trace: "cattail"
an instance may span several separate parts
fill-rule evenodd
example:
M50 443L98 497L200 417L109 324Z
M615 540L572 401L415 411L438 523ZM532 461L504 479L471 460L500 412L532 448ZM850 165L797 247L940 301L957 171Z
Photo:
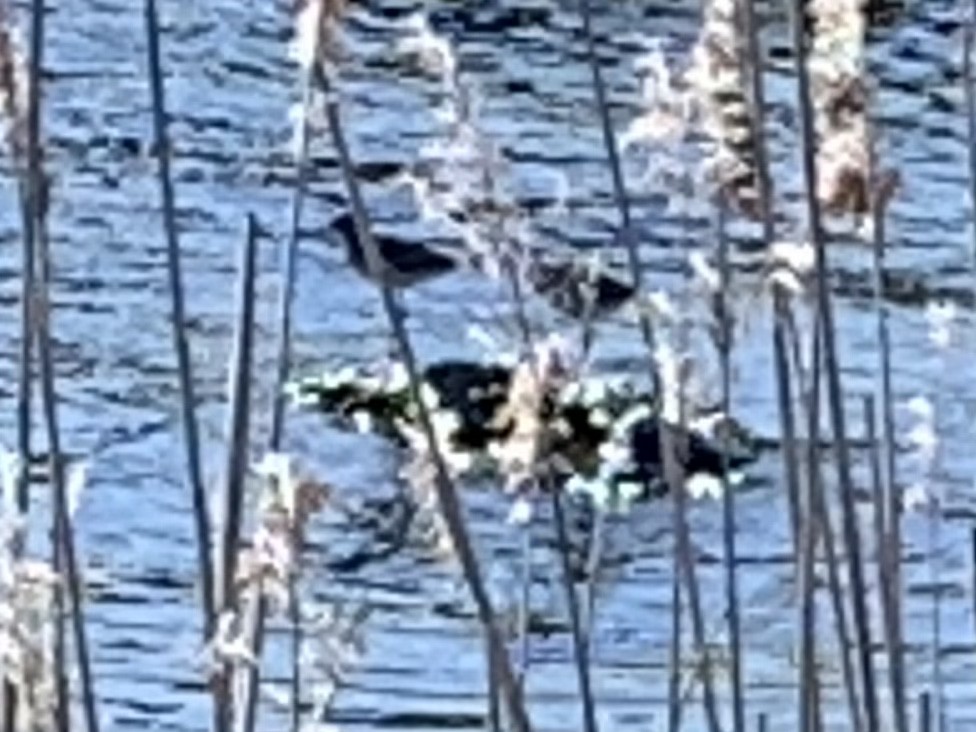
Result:
M291 49L291 56L302 69L311 70L316 62L328 59L335 50L337 28L334 22L345 10L345 0L297 0L294 11L295 19L295 35Z
M866 21L858 0L812 0L808 7L813 21L813 40L808 62L814 108L817 149L817 195L826 213L837 215L848 213L860 215L868 211L870 201L868 175L870 169L867 120L868 89L864 78L865 36Z
M743 46L737 18L736 0L709 0L705 5L702 29L692 54L692 65L685 77L698 100L698 113L702 129L715 147L706 161L706 174L714 186L741 211L751 216L758 216L758 179L754 156L752 125L741 53Z
M16 28L11 21L9 10L5 2L0 2L0 101L5 129L4 135L14 159L23 164L26 150L27 77L21 43Z

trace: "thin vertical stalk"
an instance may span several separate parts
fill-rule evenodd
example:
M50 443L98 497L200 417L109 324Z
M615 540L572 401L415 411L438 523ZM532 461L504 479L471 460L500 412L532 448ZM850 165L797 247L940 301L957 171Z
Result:
M587 553L585 576L584 584L587 610L584 631L587 643L591 642L592 635L596 620L596 597L599 578L600 566L607 520L605 509L597 507Z
M774 283L772 288L773 300L773 328L772 335L778 409L783 445L782 455L794 549L799 554L799 514L800 494L799 453L797 449L788 345L787 326L790 316L789 300L782 287ZM763 239L768 248L775 240L775 223L773 211L773 186L769 167L765 125L765 91L762 70L763 57L756 14L753 0L738 0L739 18L747 48L742 57L749 70L752 112L750 118L758 185L759 207L763 228Z
M218 604L222 612L234 609L237 602L234 579L236 574L242 519L249 446L251 377L253 356L256 265L257 245L257 223L252 213L247 217L247 235L241 248L238 269L236 305L236 324L231 358L226 432L228 443L222 488L222 519L220 524ZM230 679L229 668L225 668L220 683L226 687ZM221 714L226 726L228 710L226 706Z
M681 726L682 714L681 688L682 648L682 628L681 575L681 568L676 545L673 557L671 592L671 635L668 688L668 732L678 732Z
M827 384L827 391L843 517L843 530L848 559L849 581L852 595L862 687L868 732L879 732L877 694L871 645L870 620L867 608L866 588L850 463L839 361L836 346L832 304L828 278L828 261L823 237L820 206L817 193L817 169L814 121L804 29L804 3L800 0L793 0L791 7L791 20L803 144L803 165L808 225L816 253L817 307L822 335Z
M237 707L237 713L235 717L235 732L254 732L257 716L258 687L260 680L260 663L263 651L267 610L267 600L262 579L258 578L252 585L248 607L248 613L245 625L245 631L251 651L256 662L248 665L243 672L245 676L243 691Z
M918 722L918 732L932 732L932 723L931 696L929 692L922 692L919 697L918 708L919 721Z
M22 315L25 319L22 335L26 339L21 345L21 390L18 407L25 411L18 418L26 421L20 426L27 429L19 434L21 457L18 478L18 507L22 512L29 506L30 426L31 354L34 338L41 339L41 322L48 314L39 312L46 280L37 278L38 266L43 267L44 247L42 228L46 217L46 192L43 168L41 141L42 76L45 41L45 10L43 0L31 0L30 56L28 74L28 97L26 115L26 152L25 168L22 172L22 212L25 241L23 265L26 277L23 287ZM55 622L53 646L56 700L55 719L58 732L67 732L70 725L70 696L68 687L65 630L65 606L63 585L59 583L55 586L53 599ZM53 568L56 573L65 572L56 476L52 470L51 481L55 491L52 534L53 550ZM50 412L46 401L41 405L48 435L54 428L48 418ZM44 364L41 356L41 375L42 397L46 399ZM55 445L49 445L49 459L54 460ZM11 88L8 93L15 94L15 89Z
M872 289L877 328L880 382L877 395L882 412L883 445L879 445L871 438L872 449L877 459L878 476L883 492L878 519L878 563L882 616L889 657L889 681L891 689L892 718L896 732L908 732L909 727L906 696L901 609L901 503L898 497L895 443L894 406L891 360L891 349L887 306L884 300L885 228L887 201L883 199L879 184L875 146L872 142L870 161L871 167L870 176L872 193L873 245ZM872 410L870 427L876 428L874 408ZM883 472L879 451L884 452Z
M720 728L713 689L693 555L685 514L684 480L676 458L674 438L667 427L661 429L661 452L664 458L666 480L676 503L675 516L678 553L688 593L688 600L696 646L704 666L704 701L710 729L715 732ZM609 101L596 49L590 0L580 0L579 4L587 45L587 52L605 147L613 181L615 201L621 216L627 246L628 262L635 291L640 292L642 266L636 240L631 230L629 205L615 136L609 112ZM639 319L641 334L647 349L651 366L651 374L658 397L662 396L659 374L654 366L655 346L654 332L648 315L641 309Z
M145 0L145 15L155 146L159 160L159 178L167 252L168 276L171 301L172 333L179 377L182 420L187 476L192 494L202 606L204 639L209 639L214 629L215 612L213 570L211 551L211 530L207 496L202 474L198 425L195 410L196 401L189 346L185 323L184 290L174 191L170 170L170 149L164 84L162 75L158 20L155 0Z
M828 574L828 584L835 623L835 630L840 650L843 683L848 703L852 729L856 732L863 732L863 716L860 711L860 702L857 690L857 679L850 653L852 646L840 572L841 563L838 554L833 526L824 494L821 468L818 463L812 469L816 471L815 478L815 487L812 494L816 512L815 535L822 534L824 542L824 551Z
M970 195L971 204L976 213L976 89L974 89L973 63L974 43L976 43L976 0L971 3L971 13L964 30L963 82L965 89L965 97L967 116L967 133ZM971 227L973 236L973 248L972 252L974 267L976 267L976 223ZM974 280L974 289L976 289L976 280Z
M300 242L300 227L307 185L309 148L309 118L312 96L312 76L305 70L302 86L301 116L299 126L295 187L292 192L289 237L283 252L281 267L283 279L278 306L278 347L275 386L269 444L272 451L280 451L284 432L286 398L285 389L291 366L292 340L292 315L297 279L297 264ZM297 732L300 726L301 656L302 638L300 597L297 586L299 572L294 572L288 579L291 669L289 689L290 699L290 732ZM295 546L295 556L300 568L302 547Z
M250 428L250 385L253 354L254 312L258 226L253 214L248 216L246 238L242 248L238 270L237 319L234 349L232 387L228 427L229 443L224 489L224 520L221 527L221 609L232 608L236 602L231 588L236 571L236 560L240 536ZM245 629L245 636L256 662L248 665L244 673L244 681L234 721L237 732L253 732L256 721L257 700L267 607L263 581L259 578L251 585Z
M729 479L729 457L730 447L728 430L723 430L721 440L722 461L723 545L726 580L726 612L729 628L733 714L733 730L745 730L745 704L743 682L740 615L737 572L736 519L735 497ZM733 345L731 315L728 311L727 295L731 286L731 265L729 259L729 245L726 228L726 204L720 195L718 203L718 255L720 282L719 290L716 295L718 324L722 414L728 416L731 412L731 353Z
M495 665L495 660L490 648L486 644L487 676L488 718L488 728L490 732L500 732L503 730L499 700L498 679L497 669ZM519 677L520 683L523 679Z
M530 655L530 621L532 570L532 529L531 520L522 528L521 547L522 571L518 612L518 631L519 663L516 672L518 682L523 689L531 662Z
M33 171L38 165L25 159L24 140L13 133L10 140L10 152L17 169L22 244L21 253L20 335L16 405L18 470L16 478L16 504L18 512L25 518L29 511L29 469L31 457L33 354L36 325L34 311L35 285L35 240L33 211L36 199L32 186L33 178L27 174L28 165ZM6 2L0 4L0 31L5 49L3 85L10 97L5 112L8 124L14 131L21 125L24 112L15 102L18 79L13 44L13 24ZM6 677L3 682L3 706L0 725L4 729L14 729L18 714L18 689ZM30 148L34 159L39 158L39 114L30 119L30 139L35 142ZM22 535L17 535L12 550L15 559L22 555L24 542Z
M800 636L800 665L798 717L798 732L812 732L817 729L819 686L817 682L816 640L815 565L818 513L815 507L818 503L817 494L821 492L820 469L820 441L819 426L821 371L819 324L819 315L816 315L812 336L813 342L810 382L810 393L808 401L807 462L808 473L799 514L799 569L798 576L800 592L799 614Z
M416 357L399 308L385 279L377 276L383 308L397 343L409 378L411 399L417 408L420 425L430 451L435 473L434 485L441 514L458 557L462 572L473 598L490 653L495 662L508 722L516 732L530 732L531 727L522 692L511 666L506 647L496 625L495 614L467 528L458 495L437 441L429 411L420 395L420 377ZM351 204L359 236L363 242L368 267L373 274L381 271L377 246L370 229L368 217L342 124L338 102L325 69L317 62L315 79L324 94L327 121L338 156L342 175Z
M564 508L560 489L550 481L549 489L551 493L553 515L557 534L557 543L562 565L563 584L565 590L576 664L578 681L583 713L583 727L586 732L597 732L598 728L590 678L590 651L587 639L583 634L579 600L575 587L569 553L570 549Z
M82 600L82 592L71 519L69 514L67 492L64 470L65 463L61 447L50 314L51 258L46 228L47 212L46 191L35 199L36 205L33 211L35 217L36 251L39 266L36 296L38 353L40 369L41 399L48 444L49 468L54 495L54 533L56 563L58 570L64 573L70 604L70 613L86 730L90 732L98 732L99 727ZM31 176L37 176L32 185L35 191L45 191L45 184L39 153ZM35 78L32 106L40 106L39 79ZM59 711L59 724L70 721L68 708ZM57 668L58 674L65 674L66 666ZM69 704L71 700L59 698L59 703ZM60 598L63 592L60 588L55 591ZM41 30L35 30L35 38L41 35ZM63 640L58 644L63 654ZM31 114L40 114L38 109Z
M643 268L637 241L632 232L630 206L616 139L609 111L609 102L602 71L597 53L590 0L578 0L586 38L588 62L591 70L593 88L601 122L601 128L606 154L612 177L615 202L619 212L623 229L632 281L635 291L639 292L641 288L641 275ZM653 328L648 314L641 307L639 317L639 322L642 338L653 354L655 340ZM652 375L657 385L657 374L653 371Z
M702 685L706 718L710 732L720 732L721 728L712 677L712 665L705 630L705 621L702 611L701 596L699 589L694 547L688 522L688 500L683 469L678 460L676 439L687 439L685 435L674 435L672 426L661 420L661 440L665 479L674 502L674 532L677 558L681 575L684 579L688 602L688 611L691 616L691 630L695 645L695 651L702 666ZM684 431L684 396L682 392L681 399L681 413L678 429Z

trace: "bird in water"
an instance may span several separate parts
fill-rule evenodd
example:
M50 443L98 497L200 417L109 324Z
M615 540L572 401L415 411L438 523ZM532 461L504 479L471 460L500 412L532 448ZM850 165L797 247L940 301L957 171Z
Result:
M363 277L377 284L383 282L391 288L402 289L446 274L458 268L459 261L445 253L418 242L410 242L387 234L373 233L373 239L378 249L380 272L375 274L370 269L364 243L361 239L352 213L347 211L332 220L329 230L339 237L353 268Z
M617 309L632 298L635 292L634 287L603 268L595 267L570 254L555 254L538 250L527 250L523 253L527 259L526 278L533 291L558 310L576 319L599 317ZM378 252L381 271L378 277L370 271L365 249L351 212L345 211L334 218L328 228L334 239L338 239L345 250L350 264L363 277L377 284L383 282L394 289L403 289L447 274L459 268L463 258L418 242L406 240L389 234L373 233Z

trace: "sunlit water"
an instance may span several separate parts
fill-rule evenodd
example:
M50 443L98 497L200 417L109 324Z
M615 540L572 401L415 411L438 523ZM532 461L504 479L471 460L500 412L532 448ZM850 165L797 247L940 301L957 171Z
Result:
M52 190L57 352L65 445L91 460L90 486L76 522L90 586L88 609L98 693L108 729L202 729L209 724L201 661L190 502L184 479L154 158L147 157L150 124L141 8L137 2L88 1L54 6L49 18L46 135ZM899 168L905 184L891 210L893 358L898 399L928 393L936 402L942 440L937 473L948 516L942 531L945 688L952 729L976 728L969 546L973 501L973 404L971 231L957 10L951 2L913 2L892 24L872 29L870 52L878 74L884 163ZM283 239L292 185L289 109L297 98L296 71L286 56L291 25L283 2L163 2L167 77L193 348L211 477L217 478L222 458L223 397L233 309L233 266L248 211ZM463 72L482 95L482 125L510 158L510 187L527 201L555 196L557 173L569 182L568 212L537 215L543 242L583 246L603 243L616 220L578 17L555 2L525 0L521 3L445 3L434 24L456 43ZM330 515L317 522L307 559L309 592L323 600L350 598L374 606L365 629L365 654L336 697L330 716L349 729L479 727L485 714L483 656L479 635L453 567L419 544L349 575L328 571L329 563L367 540ZM611 523L600 590L593 671L600 718L605 729L643 729L664 723L672 565L669 502L660 502ZM748 713L768 713L773 730L795 723L795 598L779 455L767 452L753 471L739 503ZM376 180L413 161L439 127L430 111L439 87L394 63L392 48L411 3L376 3L374 17L355 12L344 69L343 104L357 157ZM298 368L312 373L327 363L367 363L388 352L388 338L376 296L328 249L323 267L303 259L297 305ZM611 87L614 118L620 128L639 111L633 62L657 37L677 59L693 42L698 10L687 2L598 2L599 45ZM424 358L482 352L466 333L467 322L497 323L502 289L476 275L462 273L410 292L411 328ZM351 500L393 492L399 458L384 441L335 431L316 415L296 415L289 423L289 443ZM837 319L854 432L861 430L859 393L872 389L877 360L867 252L839 244L832 257L837 276ZM673 206L674 192L646 186L633 190L651 286L680 289L687 248L712 246L712 222L706 205ZM770 117L784 235L801 233L794 91L783 16L768 29ZM580 725L569 637L560 621L556 633L533 638L528 691L539 730L570 730ZM736 401L739 418L765 436L777 437L766 302L758 302L737 350ZM13 185L7 174L0 255L0 298L7 306L3 327L3 441L13 445L19 237ZM906 518L908 639L919 654L909 667L914 697L928 678L931 603L925 518ZM504 522L508 499L474 487L464 496L488 575L503 601L515 566L518 537ZM707 499L692 506L706 618L713 639L723 643L720 505ZM258 405L267 407L274 345L273 311L278 284L275 252L266 244L261 258ZM342 191L328 139L316 139L307 227L316 228L334 213ZM923 297L895 296L910 289L959 301L955 345L941 354L929 345ZM597 351L604 365L637 370L641 359L633 327L609 324ZM534 604L552 620L564 617L541 531ZM367 190L377 213L388 221L411 217L408 195L380 182ZM824 675L828 722L845 725L837 655L828 653ZM275 635L268 651L271 686L284 678L283 646ZM689 668L688 724L697 726L701 709ZM263 711L268 729L280 728L280 708L270 702ZM644 171L636 158L626 160L632 181ZM827 612L818 632L833 647ZM906 459L906 485L922 478ZM912 419L899 409L902 433Z

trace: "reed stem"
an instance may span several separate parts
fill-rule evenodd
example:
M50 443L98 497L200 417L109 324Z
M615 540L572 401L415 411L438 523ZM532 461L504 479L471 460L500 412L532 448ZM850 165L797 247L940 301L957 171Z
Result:
M745 730L746 714L743 681L740 611L737 574L736 519L736 500L729 479L729 461L730 451L729 430L723 429L721 437L722 467L723 544L726 583L726 613L729 629L733 715L733 730ZM733 343L732 323L727 298L731 285L731 268L726 223L727 210L724 199L720 196L718 203L718 259L720 282L719 291L716 295L717 305L721 391L721 412L726 419L731 413L731 358Z
M598 732L595 707L590 680L590 651L588 639L583 632L579 599L576 591L570 559L570 548L564 508L560 489L550 481L549 489L551 493L552 507L557 536L557 544L561 559L563 580L572 635L579 688L583 712L583 729L587 732Z
M239 542L248 458L248 442L250 430L250 384L253 355L254 312L258 226L253 214L248 216L246 237L238 270L238 317L234 353L234 371L228 430L230 441L225 489L225 520L222 526L222 609L230 608L236 604L230 585L236 573L236 558ZM245 636L255 662L244 669L244 681L234 721L236 732L254 732L257 716L257 702L267 609L263 580L259 578L252 583L245 626Z
M211 523L201 464L199 431L195 408L196 400L186 323L184 289L174 189L170 169L170 144L161 57L158 19L155 0L146 0L144 9L147 35L148 61L155 143L155 147L159 160L159 179L167 253L168 278L171 302L172 334L179 376L182 423L187 474L192 496L202 607L204 640L209 640L214 630L215 612L213 566L211 554Z
M803 145L803 167L808 225L816 253L817 307L822 337L827 383L827 392L841 501L844 541L847 552L850 590L852 595L857 646L868 732L879 732L878 709L866 588L850 463L839 361L836 345L833 311L829 286L829 266L823 235L820 206L817 189L817 165L814 120L804 28L804 3L800 0L793 0L791 7L791 21Z
M779 420L783 443L783 472L786 483L790 522L795 551L799 557L799 509L801 497L799 465L801 461L797 446L788 343L787 325L790 320L790 307L788 297L780 285L773 283L773 326L772 337ZM746 49L742 57L749 70L752 114L750 120L757 176L759 209L762 222L764 244L769 248L775 240L775 221L773 207L774 190L770 172L765 125L765 90L762 69L763 55L754 0L740 0L738 4Z
M249 450L251 383L253 356L256 266L258 227L254 214L247 216L247 233L239 254L234 342L231 354L226 435L228 442L222 489L222 519L220 525L218 605L223 613L239 608L235 580L237 571ZM218 680L218 698L230 700L231 668L226 664ZM226 729L230 724L231 705L224 705L220 713L219 728ZM245 686L241 702L237 708L245 713L251 703L248 696L256 691ZM242 721L239 713L236 722Z
M56 569L64 574L68 593L75 651L85 725L88 732L98 732L99 726L86 630L81 586L72 523L69 510L58 414L58 402L52 341L50 292L52 275L51 259L47 229L47 196L39 142L41 39L43 35L41 2L36 2L34 19L32 73L31 117L35 119L38 133L30 133L30 138L35 138L30 144L32 190L40 192L34 199L33 215L38 271L36 296L38 353L40 369L41 399L48 444L49 470L54 495L53 508ZM59 725L70 723L66 681L59 681L59 704L66 705L58 711ZM63 601L63 589L56 589L56 606L60 611ZM63 679L68 669L65 664L55 670ZM58 649L64 661L63 637L58 642ZM63 617L58 616L58 624L63 627Z
M458 494L439 446L428 409L420 394L421 381L416 358L401 312L385 279L377 276L383 308L392 329L410 382L410 396L417 409L420 425L429 449L435 472L434 485L441 514L458 557L463 575L473 598L490 653L495 663L508 722L516 732L530 732L532 726L525 705L521 689L512 668L506 647L497 627L496 618L468 532ZM363 243L368 267L373 274L380 271L377 246L372 234L341 119L338 100L325 69L317 61L315 80L325 99L326 118L338 156L342 175L350 201L358 234Z
M886 215L887 201L883 199L878 173L876 146L872 143L870 158L871 169L869 175L872 197L873 240L872 253L873 304L876 313L880 380L872 407L879 399L882 416L883 444L876 443L876 435L869 438L877 461L877 475L882 491L877 530L879 585L881 596L882 619L889 658L889 681L891 692L892 716L895 732L909 732L904 659L901 602L901 502L898 497L890 333L888 323L888 311L884 298ZM868 426L876 431L876 414L872 408Z

